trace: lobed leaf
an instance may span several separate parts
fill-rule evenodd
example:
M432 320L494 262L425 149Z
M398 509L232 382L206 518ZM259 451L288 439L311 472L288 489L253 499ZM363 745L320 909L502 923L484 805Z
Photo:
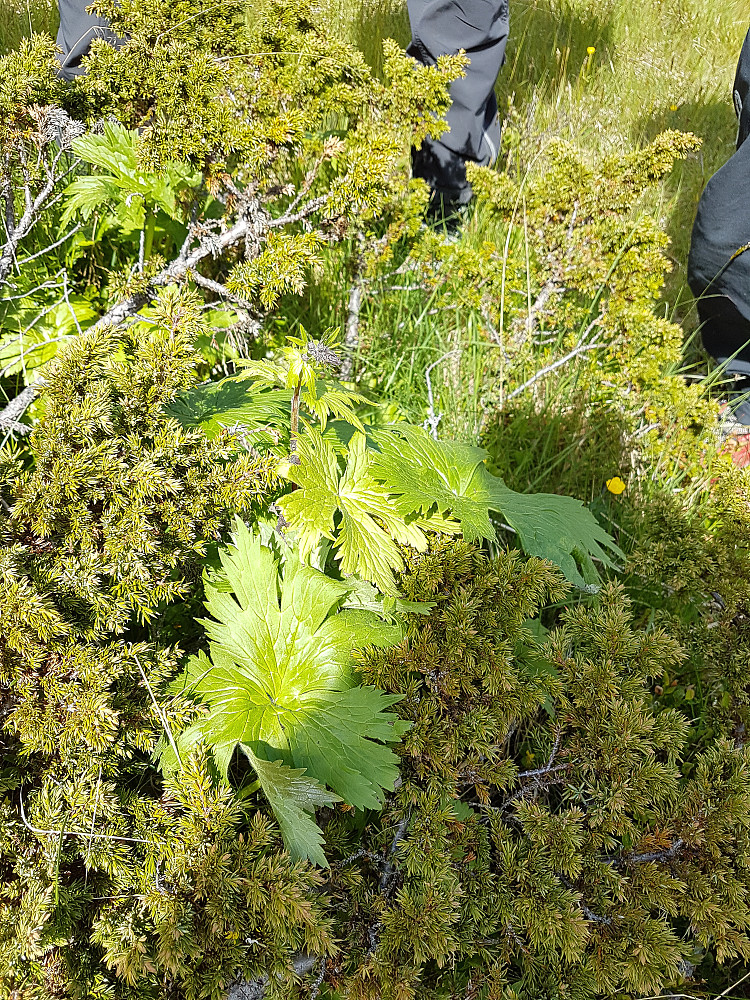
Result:
M329 792L313 778L305 775L304 769L292 769L284 765L281 760L268 761L256 755L249 746L241 744L241 749L253 767L278 823L285 843L291 855L297 858L305 858L322 867L329 867L323 849L323 836L314 819L314 811L316 807L333 805L341 799Z
M265 762L254 769L273 809L283 783L295 782L297 807L304 800L313 804L325 793L328 803L339 797L357 808L378 808L383 802L383 789L391 789L397 776L397 757L386 745L398 741L408 726L386 710L401 698L370 687L355 687L353 667L356 650L368 646L390 647L401 639L401 629L368 610L339 610L351 587L303 563L295 551L288 552L282 577L274 554L238 520L232 549L221 553L223 572L231 590L208 577L206 607L214 617L204 622L210 642L210 659L203 654L192 658L183 679L185 686L210 710L177 738L177 750L188 749L201 738L213 747L216 762L225 780L235 747ZM287 804L279 821L290 852L320 861L305 817ZM162 767L175 766L174 751L163 749ZM333 795L310 785L312 779L324 783ZM271 760L286 770L269 770Z
M401 516L406 517L437 512L432 522L438 530L455 531L450 522L457 522L466 540L495 539L496 533L488 512L499 512L517 533L520 544L528 554L547 559L559 566L568 580L581 588L598 578L592 559L597 559L606 567L615 567L613 557L624 558L622 552L581 501L570 497L551 494L518 494L486 469L487 451L455 442L434 441L423 429L406 424L400 424L375 436L381 450L372 460L371 473L390 493L392 502Z

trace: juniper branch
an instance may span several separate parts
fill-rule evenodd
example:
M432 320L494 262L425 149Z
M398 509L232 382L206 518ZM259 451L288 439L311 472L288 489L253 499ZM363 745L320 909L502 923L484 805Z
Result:
M27 820L24 807L22 789L19 789L19 806L22 823L30 832L40 836L55 836L61 839L65 837L81 837L89 840L97 839L116 842L146 844L153 846L153 842L145 839L117 835L99 834L91 832L67 830L63 827L59 830L44 829L35 827Z
M632 864L641 864L659 861L663 862L673 859L684 846L684 841L679 837L669 848L662 851L652 852L632 856L626 860Z
M221 298L237 305L241 308L251 313L255 311L252 303L230 291L226 286L219 282L204 276L196 270L190 270L188 276L198 286L212 292Z

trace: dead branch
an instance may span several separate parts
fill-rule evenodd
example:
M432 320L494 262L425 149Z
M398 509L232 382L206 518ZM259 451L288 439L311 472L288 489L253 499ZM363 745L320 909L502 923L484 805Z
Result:
M48 246L41 250L27 257L19 259L17 262L19 268L32 261L46 254L60 246L74 235L82 228L82 224L76 224L70 231Z
M49 164L45 159L41 161L47 178L35 196L32 192L32 184L30 174L24 156L20 157L24 176L24 213L16 223L14 217L11 184L10 178L6 177L3 183L3 194L5 201L5 214L6 242L0 253L0 281L4 281L15 265L18 246L38 222L43 208L60 181L70 174L81 161L77 158L60 173L56 171L63 157L68 155L66 149L59 149Z
M246 237L249 224L247 220L241 220L226 232L215 238L202 240L196 248L184 258L179 257L166 266L161 272L152 279L149 288L121 301L111 308L86 331L94 332L115 327L130 317L135 315L156 296L157 288L178 282L187 277L190 272L195 270L198 263L216 250L220 253L235 245ZM16 425L19 418L37 395L37 389L33 386L28 386L25 390L0 412L0 427L7 426L9 421Z
M685 845L682 839L678 838L669 848L662 851L634 855L626 859L628 864L640 864L656 862L662 862L673 859Z
M344 355L340 371L341 377L344 381L350 380L352 374L354 358L359 348L359 325L363 286L361 276L357 275L351 285L349 293L344 345Z
M30 433L31 428L27 425L20 423L20 419L36 397L37 393L36 387L32 385L27 387L0 412L0 430L24 435Z
M587 343L587 338L598 322L598 318L591 323L582 336L575 348L561 358L537 371L534 375L506 397L506 403L522 393L547 375L558 369L578 355L596 348L599 344L596 338Z
M561 873L557 871L556 875L560 881L567 889L578 892L579 898L579 906L585 917L589 922L602 926L610 926L614 923L612 918L599 915L592 911L584 901L580 893L572 882Z
M542 286L535 300L529 308L525 318L522 314L513 323L513 340L517 346L533 336L537 329L538 317L544 312L550 299L555 295L561 294L566 290L556 278L549 278Z
M196 270L190 270L186 275L191 279L200 287L212 292L224 300L231 302L249 313L254 313L254 307L252 303L230 291L226 286L212 279L207 278L201 274Z
M265 975L251 981L240 980L231 986L227 995L227 1000L263 1000L270 977ZM298 976L303 976L313 970L318 963L325 960L317 956L299 955L293 961L293 971Z
M207 227L191 228L178 256L167 265L151 281L147 288L117 303L95 322L86 332L94 332L115 327L132 317L156 297L158 288L192 278L200 285L228 298L247 310L252 310L251 304L234 295L222 285L200 275L197 269L198 264L207 257L217 258L244 240L246 255L253 257L259 253L267 233L272 229L304 220L323 206L328 196L313 199L295 211L274 219L263 209L256 197L245 197L239 208L239 218L229 229L218 233ZM47 181L36 196L32 198L27 168L24 163L26 210L20 221L13 226L0 256L0 281L4 280L16 262L16 248L38 220L41 209L54 190L56 183L77 165L78 159L61 175L56 175L55 170L64 152L61 148L49 165L44 163ZM29 386L0 412L0 427L15 433L27 433L29 429L18 421L38 393L35 387ZM190 251L190 245L197 236L199 244ZM6 228L8 224L7 200L6 196Z

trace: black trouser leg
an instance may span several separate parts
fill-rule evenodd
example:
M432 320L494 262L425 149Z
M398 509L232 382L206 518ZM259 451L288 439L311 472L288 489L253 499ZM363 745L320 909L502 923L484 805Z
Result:
M454 54L463 48L470 60L465 77L454 81L450 90L452 104L446 116L450 129L438 139L429 138L412 155L413 175L424 179L435 192L448 202L465 203L471 198L471 188L466 180L466 161L487 164L493 162L499 150L501 128L498 119L494 88L504 59L508 33L508 0L407 0L412 32L412 42L407 52L425 65L434 65L440 54Z
M732 301L724 296L706 296L698 301L702 340L705 350L720 363L726 363L727 373L750 375L750 322L741 314Z
M709 181L701 196L693 228L688 266L688 282L697 300L704 346L707 352L721 362L736 354L736 362L730 362L726 370L744 373L750 358L750 139L750 32L748 32L740 57L734 84L734 102L739 119L738 150Z
M733 90L735 109L739 119L739 127L737 145L738 149L750 134L750 31L748 31L741 53L738 64Z
M57 45L62 50L60 75L67 81L84 72L81 61L88 52L92 41L96 38L101 38L113 45L119 45L120 41L104 19L86 12L86 8L93 0L58 0L60 19L60 24L57 39Z

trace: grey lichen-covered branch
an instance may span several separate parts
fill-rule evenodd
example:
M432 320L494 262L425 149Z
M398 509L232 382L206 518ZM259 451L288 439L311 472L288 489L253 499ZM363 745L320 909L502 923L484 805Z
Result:
M412 815L411 808L402 818L397 825L387 852L378 854L365 850L361 850L337 862L334 867L341 868L363 857L373 860L380 871L378 891L382 897L388 898L392 890L393 877L396 870L394 859L397 849L407 834ZM270 976L265 975L250 981L239 980L230 987L226 1000L264 1000ZM292 966L295 975L302 977L318 967L318 972L311 989L311 996L318 996L325 972L325 956L313 956L301 954L294 958ZM368 954L372 954L377 948L381 923L378 919L368 930Z
M20 421L26 410L37 396L37 390L35 386L29 385L0 412L0 433L9 433L26 434L30 432L31 428Z
M264 1000L268 983L270 978L266 975L250 981L239 981L231 986L227 995L227 1000ZM295 974L301 977L312 971L321 960L317 956L299 955L293 960L293 969Z
M23 186L24 210L20 219L16 219L14 200L14 190L11 179L7 174L0 181L0 190L4 205L5 242L0 251L0 282L4 282L15 266L18 247L38 222L48 202L57 189L60 182L70 175L80 161L76 160L69 162L69 152L62 147L49 159L39 158L45 174L44 179L36 193L32 189L32 181L29 171L25 169Z

